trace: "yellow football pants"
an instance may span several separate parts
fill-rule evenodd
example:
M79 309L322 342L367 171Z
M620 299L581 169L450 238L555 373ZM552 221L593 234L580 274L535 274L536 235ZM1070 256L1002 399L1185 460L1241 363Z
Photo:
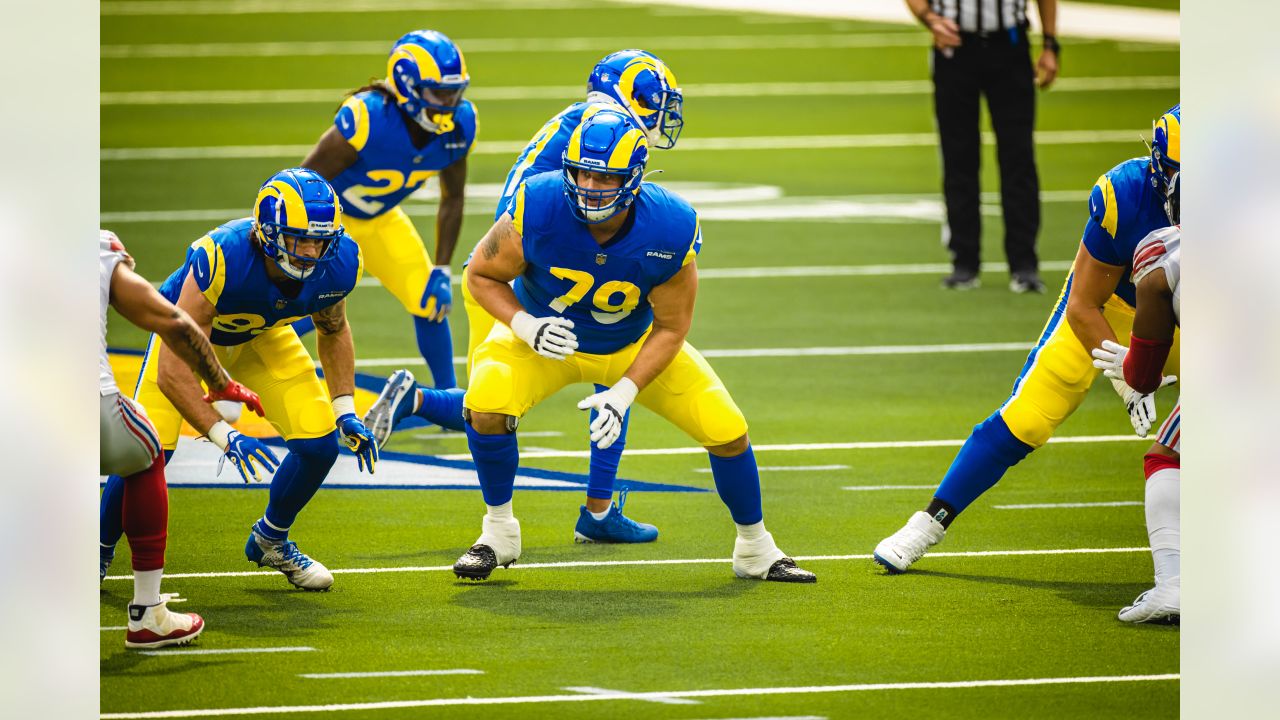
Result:
M231 376L259 395L268 421L286 440L322 437L334 431L336 421L327 389L316 374L314 362L292 328L285 326L267 330L249 342L231 347L214 346L217 356ZM164 449L172 450L176 447L183 420L179 412L158 387L158 350L162 343L154 334L150 340L134 399L142 404L155 427Z
M1034 448L1044 445L1057 429L1081 404L1094 381L1102 373L1092 365L1091 349L1085 348L1069 326L1066 316L1066 306L1071 278L1070 274L1036 346L1031 352L1009 398L999 410L1007 426L1018 439ZM1121 344L1128 344L1134 319L1134 309L1114 294L1103 307L1103 314ZM1179 336L1175 334L1173 346L1165 368L1165 374L1179 374L1180 348Z
M373 219L344 217L344 227L361 248L365 271L373 275L413 316L428 317L435 309L434 299L429 301L429 307L423 308L421 303L430 273L434 266L412 221L399 206Z

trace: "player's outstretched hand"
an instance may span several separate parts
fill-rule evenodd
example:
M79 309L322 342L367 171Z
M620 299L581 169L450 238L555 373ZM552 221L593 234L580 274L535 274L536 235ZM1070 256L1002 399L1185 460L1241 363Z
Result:
M377 443L372 433L354 413L348 413L337 418L337 427L345 444L357 457L359 470L374 474L376 462L379 458Z
M425 290L420 302L420 307L428 313L428 319L435 322L442 322L450 312L452 303L451 272L448 266L435 266L430 273Z
M211 390L202 399L209 404L218 401L226 401L242 403L259 416L265 418L265 413L258 395L237 381L229 380L225 388L221 391Z
M563 360L572 355L578 346L576 335L572 332L573 322L560 316L535 317L524 311L519 311L513 316L510 326L514 334L529 345L538 354L553 360Z
M1128 348L1114 341L1107 339L1102 341L1101 347L1092 349L1093 366L1102 370L1106 377L1113 380L1124 381L1123 367Z
M1124 403L1129 414L1132 426L1138 437L1145 438L1156 423L1157 417L1155 402L1155 393L1143 394L1135 390L1122 380L1113 379L1111 381L1117 393ZM1160 388L1177 382L1177 376L1165 376L1162 380Z
M261 482L278 468L280 461L269 447L256 438L242 434L232 429L223 421L219 421L209 430L208 438L225 452L219 460L217 471L219 475L228 459L240 474L245 483L252 481ZM259 474L259 464L264 473Z
M596 393L579 402L577 408L584 410L596 410L598 414L590 425L590 439L601 450L606 449L614 443L621 433L624 419L630 405L634 400L638 392L637 386L629 379L624 377L612 387L602 392Z

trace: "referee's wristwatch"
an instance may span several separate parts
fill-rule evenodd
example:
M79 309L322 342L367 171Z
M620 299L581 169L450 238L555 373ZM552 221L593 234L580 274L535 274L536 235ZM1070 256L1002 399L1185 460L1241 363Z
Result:
M1045 50L1054 52L1057 56L1061 57L1061 47L1055 35L1044 34L1043 39L1043 49Z

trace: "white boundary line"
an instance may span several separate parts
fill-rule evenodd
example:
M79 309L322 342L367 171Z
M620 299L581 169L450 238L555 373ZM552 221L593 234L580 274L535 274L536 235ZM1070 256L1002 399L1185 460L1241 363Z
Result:
M587 686L573 686L560 688L564 690L591 695L605 695L617 699L631 699L669 705L699 705L702 701L662 696L656 696L651 693L634 693L625 691Z
M127 631L127 626L103 626L100 628L100 632Z
M233 648L199 649L172 649L143 651L139 654L151 656L173 657L193 655L249 654L270 653L303 652L315 651L314 647L300 646L294 647Z
M790 466L759 466L758 470L762 472L809 472L818 471L847 470L851 466L840 464L832 464L828 465ZM693 472L702 473L710 473L713 471L708 468L697 468Z
M1180 673L1164 674L1007 679L928 682L863 683L859 684L663 691L635 693L552 695L479 698L475 697L447 698L319 705L276 706L113 713L100 714L100 720L150 720L154 719L240 715L257 715L415 708L465 705L470 706L625 700L662 700L674 698L695 698L829 693L898 690L952 689L1100 683L1180 681Z
M884 491L907 490L936 489L937 483L926 485L883 485L861 486L845 486L841 489L848 491Z
M993 505L994 509L1009 510L1038 509L1077 508L1122 507L1140 507L1144 505L1144 501L1114 501L1110 502L1079 502L1057 503Z
M308 673L298 674L297 677L309 679L354 679L400 677L435 676L462 675L476 675L485 674L482 670L460 668L454 669L420 670L330 673Z
M323 89L290 88L284 89L197 90L141 90L100 92L99 103L104 106L194 105L246 105L321 104L338 105L351 89ZM851 81L722 83L694 85L682 89L687 96L701 99L724 98L779 97L921 95L933 93L933 82L922 80L894 81ZM1096 77L1064 78L1055 84L1054 93L1131 91L1138 90L1168 90L1181 87L1177 76L1100 76ZM535 85L531 86L483 86L469 89L466 97L479 103L540 100L576 101L582 98L582 85Z
M437 12L452 11L477 11L473 4L454 0L276 0L266 3L256 0L207 0L158 2L121 0L100 3L100 16L182 16L199 15L294 14L396 12L425 11ZM598 4L573 0L487 0L486 5L478 10L499 10L507 12L515 10L531 11L596 8Z
M930 558L1009 557L1017 556L1134 553L1143 553L1151 551L1146 547L1117 547L1113 548L1084 548L935 552L928 553ZM711 564L729 564L732 560L727 558L695 558L687 559L584 561L573 561L538 563L516 563L509 568L519 570L596 567ZM440 566L418 566L330 569L333 574L372 574L438 572L452 571L452 565ZM268 577L277 577L277 572L269 571L231 571L184 573L165 573L165 579L190 579ZM830 555L796 556L792 558L799 562L866 560L873 559L871 554L852 554L848 555ZM105 580L132 580L133 575L108 575Z

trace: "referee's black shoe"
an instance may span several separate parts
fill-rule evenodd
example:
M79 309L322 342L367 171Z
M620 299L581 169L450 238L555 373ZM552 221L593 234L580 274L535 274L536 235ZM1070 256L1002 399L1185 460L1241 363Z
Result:
M968 290L980 287L980 280L976 271L958 268L955 268L951 274L943 278L941 282L943 288L953 290Z

